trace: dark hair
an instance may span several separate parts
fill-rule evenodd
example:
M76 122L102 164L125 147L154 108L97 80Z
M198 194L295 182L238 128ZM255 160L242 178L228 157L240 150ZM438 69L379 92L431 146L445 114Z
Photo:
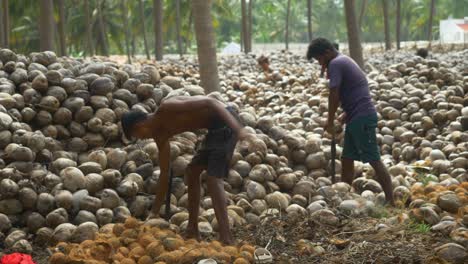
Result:
M323 54L328 50L335 50L335 48L333 44L328 40L324 38L316 38L309 44L307 52L307 59L310 60L315 57Z
M416 53L416 55L422 57L422 58L426 58L427 57L429 52L428 51L426 48L419 48Z
M130 139L131 131L135 124L139 122L143 121L147 118L147 114L143 112L139 111L129 111L131 112L124 113L121 118L121 123L124 134L127 139Z
M334 47L338 52L339 48L339 44L335 42L333 44Z
M265 55L261 55L257 60L258 63L260 64L265 63L269 63L269 61L268 57L264 56Z

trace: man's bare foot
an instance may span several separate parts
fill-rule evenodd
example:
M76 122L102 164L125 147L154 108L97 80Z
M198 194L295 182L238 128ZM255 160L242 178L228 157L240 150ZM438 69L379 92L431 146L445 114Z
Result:
M227 235L220 235L219 239L223 244L228 245L233 245L234 243L234 239L231 234Z
M159 214L155 213L152 211L151 210L147 218L146 217L146 221L151 220L149 219L159 218Z
M191 229L187 229L185 233L185 237L188 239L192 239L191 238L198 240L196 241L201 241L201 238L198 230L190 228Z

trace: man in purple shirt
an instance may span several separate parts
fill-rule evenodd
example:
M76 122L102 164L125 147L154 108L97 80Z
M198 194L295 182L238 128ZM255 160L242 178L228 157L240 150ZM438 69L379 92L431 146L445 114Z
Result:
M317 38L312 41L308 47L307 56L307 60L316 59L322 67L322 74L326 69L329 80L329 86L330 90L328 108L328 119L326 131L334 136L335 130L334 123L336 110L340 104L344 112L343 118L346 125L342 158L342 180L350 184L352 183L354 176L354 160L359 160L365 163L370 163L376 173L376 179L381 185L384 191L387 201L392 205L394 205L393 193L392 189L391 178L387 170L381 161L379 150L376 139L377 115L376 110L372 102L366 77L358 65L350 58L338 52L329 40L322 38Z

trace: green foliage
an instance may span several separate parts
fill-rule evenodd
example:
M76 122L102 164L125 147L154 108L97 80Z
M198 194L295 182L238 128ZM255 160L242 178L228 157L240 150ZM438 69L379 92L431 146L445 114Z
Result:
M11 33L10 47L21 54L39 50L39 1L23 0L9 1ZM284 36L287 0L253 0L253 14L252 39L254 43L284 43ZM124 54L125 38L122 19L121 0L89 0L94 47L98 54L102 54L102 41L99 37L97 3L103 2L102 9L110 54ZM312 21L313 35L329 38L334 41L347 42L343 0L313 0L312 13ZM212 13L218 49L232 41L240 43L241 19L241 5L239 0L212 0ZM131 50L136 54L144 54L142 23L145 23L150 53L153 53L154 46L153 13L153 0L143 0L144 14L140 14L138 0L126 0L129 21ZM416 40L424 40L427 35L427 28L430 10L430 0L402 0L401 15L401 41ZM65 28L68 53L79 57L87 49L84 0L65 0L66 20ZM362 26L362 42L380 42L384 40L384 29L381 0L367 0ZM307 19L307 1L292 1L290 21L290 42L308 42ZM433 38L438 39L439 20L450 17L461 18L468 13L468 0L437 0L433 28ZM177 53L176 22L175 0L164 0L163 37L165 53ZM181 20L181 36L183 44L189 53L195 51L195 40L190 0L181 0L180 10ZM389 0L389 11L391 40L395 41L396 5L395 0ZM356 15L358 16L363 0L356 0ZM55 5L54 18L58 21L58 9ZM56 35L56 48L59 40Z
M415 232L425 234L430 232L430 230L431 226L425 223L420 223L413 220L408 224L408 229Z

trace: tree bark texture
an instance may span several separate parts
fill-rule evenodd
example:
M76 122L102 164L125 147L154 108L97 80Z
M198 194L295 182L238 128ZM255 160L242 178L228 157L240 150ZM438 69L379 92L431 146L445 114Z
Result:
M216 91L219 91L219 79L217 65L216 45L213 28L212 19L210 12L212 1L210 0L193 0L192 3L193 17L194 15L195 32L197 44L197 49L200 73L201 85L205 90L206 94Z
M288 0L287 5L286 19L285 26L286 24L285 35L285 47L287 51L289 47L289 24L290 10L291 0Z
M85 16L86 30L87 40L87 44L89 55L92 56L94 55L94 47L92 37L92 26L90 13L89 0L84 0Z
M155 50L155 54L156 60L162 60L163 58L163 9L162 0L154 0L153 3L154 18Z
M313 37L312 32L312 0L307 0L307 11L308 33L309 42L311 42Z
M253 4L254 0L250 0L248 6L248 23L247 32L248 32L247 36L249 37L247 39L248 49L250 53L252 50L252 40L253 32L252 34L253 20Z
M431 0L430 13L428 24L428 36L427 38L429 42L429 47L431 47L432 39L432 30L433 18L435 14L435 0Z
M397 7L396 14L396 42L397 50L401 49L400 48L401 36L401 0L396 0L396 9Z
M131 58L130 47L131 43L130 42L130 38L128 22L128 11L127 7L126 0L121 0L122 18L124 23L124 27L125 41L126 51L128 62L129 63L131 64L132 62Z
M66 19L65 10L65 5L64 0L58 0L59 21L58 26L58 31L60 43L60 55L63 56L67 56L67 52L66 48L67 48L65 32Z
M241 0L241 13L242 19L241 17L242 23L242 33L241 37L242 39L244 52L246 53L250 52L248 45L248 20L247 7L246 0Z
M178 52L181 57L183 53L182 45L181 32L181 26L180 7L180 0L175 0L176 8L176 28L177 46Z
M7 0L2 0L2 9L3 13L2 17L3 21L3 46L7 48L9 47L10 26L9 11L9 1Z
M102 49L102 52L104 56L109 56L109 52L108 48L107 37L105 29L104 19L102 10L102 6L105 0L98 0L98 5L97 3L98 9L98 21L99 29L100 39L99 43Z
M148 60L150 59L150 54L148 46L147 35L145 26L144 19L141 20L141 21L143 36L145 53ZM139 9L140 17L142 18L144 18L144 9L143 0L139 0Z
M54 28L53 5L52 0L40 0L40 15L39 24L40 46L40 51L54 51Z
M355 4L355 0L344 0L345 13L347 29L349 48L350 55L353 59L362 69L364 64L360 39L359 31L354 8Z
M390 50L391 48L390 31L389 26L388 7L388 0L382 0L383 16L384 20L384 24L385 42L385 50Z

